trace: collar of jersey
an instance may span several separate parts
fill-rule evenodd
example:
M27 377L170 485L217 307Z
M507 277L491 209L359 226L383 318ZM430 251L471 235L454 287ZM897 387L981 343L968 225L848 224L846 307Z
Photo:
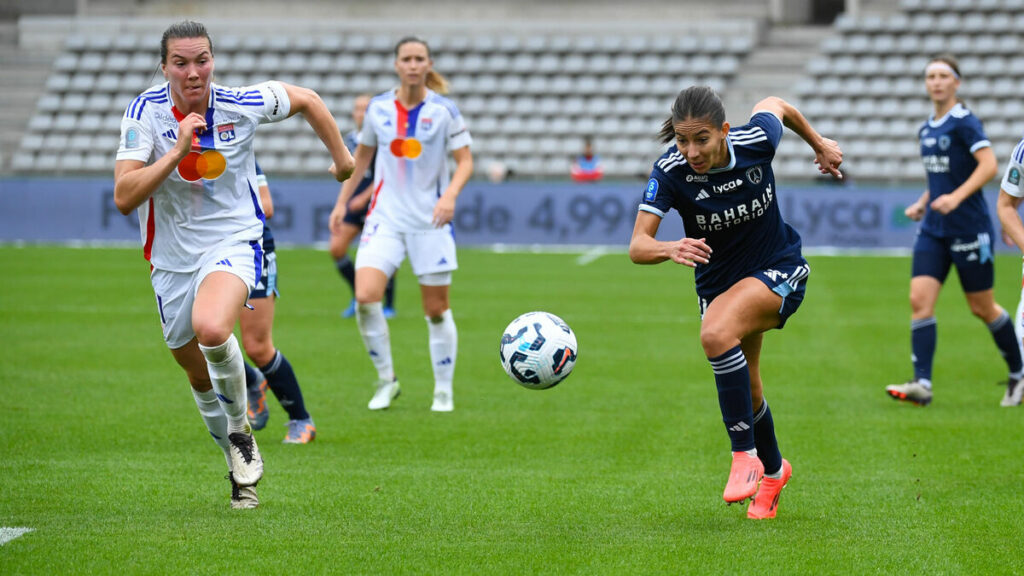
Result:
M951 116L953 112L959 108L963 108L962 104L958 102L944 115L939 119L935 119L933 113L929 118L928 123L930 127L935 128L940 126Z
M718 168L712 168L708 170L708 173L718 173L725 172L731 170L735 168L736 161L736 157L733 146L731 141L727 136L726 140L730 157L729 163L725 166Z

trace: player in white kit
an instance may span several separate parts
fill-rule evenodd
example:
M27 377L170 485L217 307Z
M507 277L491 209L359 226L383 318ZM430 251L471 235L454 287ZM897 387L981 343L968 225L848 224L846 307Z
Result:
M370 410L386 409L401 390L393 367L388 326L381 304L387 282L407 256L419 282L429 335L429 348L435 382L432 411L447 412L453 409L452 385L457 347L457 331L448 302L451 276L457 265L452 223L457 197L472 174L471 138L456 104L441 95L447 91L447 82L433 69L428 45L421 39L406 36L395 47L395 69L401 85L373 98L368 107L355 157L353 177L343 185L330 219L332 230L339 233L352 194L376 151L373 193L357 255L355 287L358 327L378 375L375 394L369 403ZM449 179L447 156L450 151L457 166Z
M203 24L186 21L169 26L161 39L161 68L168 82L152 87L131 102L122 119L120 143L116 158L114 200L122 214L138 209L145 258L149 261L153 288L166 344L190 381L197 406L211 434L226 456L232 488L232 508L252 508L259 504L254 486L263 475L263 462L246 417L246 391L242 354L232 330L261 274L264 215L257 190L253 141L258 124L280 121L300 112L321 138L334 161L328 171L340 182L350 175L354 161L342 140L334 117L314 91L273 81L241 88L227 88L213 83L214 59L212 42Z
M997 211L1005 236L1009 237L1020 250L1024 253L1024 227L1018 209L1024 197L1024 187L1021 182L1024 177L1024 139L1022 139L1013 150L1002 179L997 204ZM1017 406L1021 404L1024 393L1024 379L1015 381L1011 379L1008 383L1006 392L1001 402L1002 406ZM1015 319L1018 330L1018 340L1024 332L1024 282L1022 282L1022 292Z

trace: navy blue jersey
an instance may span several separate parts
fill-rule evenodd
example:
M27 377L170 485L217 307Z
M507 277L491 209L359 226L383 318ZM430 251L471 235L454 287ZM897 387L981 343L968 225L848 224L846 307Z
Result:
M951 192L968 179L978 164L972 153L991 145L984 132L981 121L959 103L940 119L930 118L919 130L921 153L927 177L930 200ZM937 237L971 236L991 230L991 218L981 190L969 196L955 211L945 215L935 212L928 206L922 225L922 229Z
M354 196L364 191L373 184L375 172L375 164L377 149L375 146L373 150L373 155L362 179L357 186L352 195ZM359 141L359 131L353 130L343 136L344 141L349 150L354 154Z
M655 164L639 209L663 218L672 207L681 215L687 237L705 240L713 252L707 264L698 264L695 270L696 289L699 296L710 299L729 288L740 280L787 258L800 257L801 240L797 232L784 221L777 203L775 183L771 163L784 129L779 118L768 112L758 112L746 125L731 130L727 136L730 160L726 167L712 169L702 175L692 169L674 145Z

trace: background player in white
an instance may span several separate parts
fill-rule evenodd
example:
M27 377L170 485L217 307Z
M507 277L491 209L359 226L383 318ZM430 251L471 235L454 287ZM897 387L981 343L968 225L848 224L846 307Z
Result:
M1024 227L1018 209L1024 197L1024 189L1020 183L1024 175L1024 138L1016 146L1012 153L1002 178L999 196L997 202L997 213L1004 232L1020 250L1024 253ZM1024 379L1008 382L1006 392L1001 402L1001 406L1017 406L1021 404L1024 393ZM1018 335L1024 333L1024 282L1022 282L1021 299L1017 310L1015 319L1018 329Z
M214 65L213 44L203 24L186 21L169 26L161 40L161 68L168 82L152 87L130 103L122 120L121 139L115 166L114 204L125 214L138 209L142 236L166 343L190 381L196 403L211 435L226 454L232 486L232 508L251 508L259 504L254 487L263 475L263 463L246 418L246 395L242 353L233 332L246 300L261 274L263 214L257 192L253 142L256 126L302 113L327 147L333 161L329 171L340 182L352 173L353 159L342 141L336 122L316 92L273 81L233 90L213 83Z
M387 408L400 391L393 366L388 326L381 304L386 284L407 255L419 282L429 335L429 347L435 381L432 411L446 412L453 410L452 383L457 347L457 331L448 302L452 271L458 267L452 225L457 197L472 174L471 138L461 114L452 101L440 95L447 91L447 81L433 69L428 44L419 38L405 37L396 44L394 67L400 81L399 87L374 97L369 105L356 152L354 177L343 185L330 219L332 231L339 233L346 211L346 206L376 150L374 191L357 255L355 291L358 327L378 375L377 389L368 406L372 410ZM450 179L447 158L449 150L457 165Z

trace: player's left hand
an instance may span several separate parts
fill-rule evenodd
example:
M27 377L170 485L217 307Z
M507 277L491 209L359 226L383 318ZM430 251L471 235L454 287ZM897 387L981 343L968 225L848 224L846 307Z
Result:
M455 199L447 194L443 194L438 200L434 208L432 220L432 224L438 229L452 221L455 211Z
M933 210L944 215L948 214L955 210L960 204L959 200L955 198L953 194L943 194L933 200L930 205Z
M826 138L822 138L822 145L821 149L816 151L816 156L815 161L821 174L830 174L836 178L842 180L844 176L839 169L843 159L842 150L836 141Z

